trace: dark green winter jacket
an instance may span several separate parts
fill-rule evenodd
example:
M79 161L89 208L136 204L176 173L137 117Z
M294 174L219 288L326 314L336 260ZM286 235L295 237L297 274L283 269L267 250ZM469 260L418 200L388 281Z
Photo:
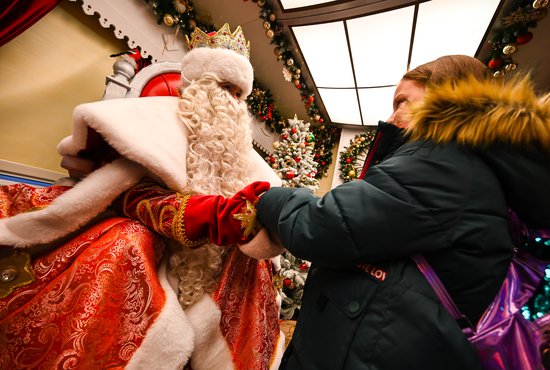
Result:
M473 322L477 321L496 294L505 276L513 251L513 244L507 226L507 210L510 206L526 222L534 227L550 227L550 109L547 99L537 99L526 81L503 86L490 82L469 81L427 90L423 104L417 107L407 142L378 164L371 166L363 179L338 186L319 199L304 189L272 188L261 197L257 207L259 220L296 256L312 262L293 339L282 362L281 369L388 369L480 369L477 355L456 322L448 313L409 256L420 252L428 259L462 312Z

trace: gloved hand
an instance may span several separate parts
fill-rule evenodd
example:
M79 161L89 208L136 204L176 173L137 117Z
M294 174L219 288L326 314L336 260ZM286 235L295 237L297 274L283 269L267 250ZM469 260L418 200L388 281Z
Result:
M126 192L112 205L129 217L140 221L153 230L167 237L177 240L181 245L192 248L197 247L209 241L220 246L226 246L245 243L253 237L259 228L256 219L256 212L255 205L260 195L270 188L270 184L266 182L255 182L247 186L230 198L214 195L204 195L182 194L163 188L156 184L150 182L137 185Z

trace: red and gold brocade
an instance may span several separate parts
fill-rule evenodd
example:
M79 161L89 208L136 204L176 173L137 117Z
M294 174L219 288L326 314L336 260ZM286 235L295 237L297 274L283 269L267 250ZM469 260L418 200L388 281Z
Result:
M86 229L76 237L52 251L34 258L32 264L36 279L32 284L19 288L12 294L0 301L0 369L111 368L124 367L143 340L148 329L155 320L165 302L165 295L156 276L157 265L163 250L163 241L139 223L125 218L116 217L102 221ZM34 188L18 184L0 187L0 209L3 217L44 207L69 188L65 187Z
M101 221L81 232L75 237L52 251L34 258L32 264L36 278L32 284L16 289L14 293L0 301L0 369L103 368L123 368L138 348L164 305L165 297L156 274L159 260L164 249L163 241L138 222L116 217ZM272 282L270 262L251 259L232 247L226 255L219 286L213 295L222 312L220 327L231 349L236 369L268 369L272 363L279 338L278 314ZM33 188L23 185L0 186L0 215L5 218L18 213L42 208L69 188L65 187ZM179 207L171 203L172 209L153 204L150 222L143 221L164 236L171 237L173 217L165 217ZM155 221L163 219L162 226Z

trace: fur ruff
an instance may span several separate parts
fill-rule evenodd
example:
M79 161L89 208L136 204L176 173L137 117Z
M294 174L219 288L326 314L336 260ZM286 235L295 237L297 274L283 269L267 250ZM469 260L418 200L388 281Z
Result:
M159 281L166 295L166 302L162 310L149 330L142 343L133 355L125 368L129 370L148 369L156 369L161 363L163 369L168 369L181 370L188 361L193 351L195 336L191 324L179 304L176 293L172 288L168 279L167 270L167 262L163 261L160 266L158 272Z
M428 88L422 102L411 107L411 124L407 130L411 140L432 140L439 143L455 142L474 147L485 147L495 143L513 146L534 146L550 153L550 94L540 97L535 94L528 75L508 80L500 80L496 79L481 81L471 78L459 81L450 81L440 86Z
M230 82L240 87L243 91L243 99L247 97L252 91L253 77L253 68L247 58L231 50L219 48L213 49L205 47L191 49L182 59L182 80L184 84L191 81L200 79L205 72L211 73L217 76L222 80Z
M106 209L117 196L137 183L143 177L145 170L140 166L124 158L120 158L106 165L95 171L68 191L56 198L52 204L45 208L37 211L23 213L10 217L0 219L0 244L18 247L29 247L49 243L68 235L87 223Z

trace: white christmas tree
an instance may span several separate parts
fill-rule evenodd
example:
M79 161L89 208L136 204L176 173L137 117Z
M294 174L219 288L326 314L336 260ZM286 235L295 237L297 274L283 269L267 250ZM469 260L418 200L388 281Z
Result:
M268 162L282 180L283 187L300 187L307 188L313 191L317 190L319 186L319 181L315 178L317 171L317 164L314 160L313 151L315 141L314 136L309 130L310 123L305 123L295 115L293 119L288 119L289 127L285 128L281 134L280 141L273 142L274 153L266 158Z

